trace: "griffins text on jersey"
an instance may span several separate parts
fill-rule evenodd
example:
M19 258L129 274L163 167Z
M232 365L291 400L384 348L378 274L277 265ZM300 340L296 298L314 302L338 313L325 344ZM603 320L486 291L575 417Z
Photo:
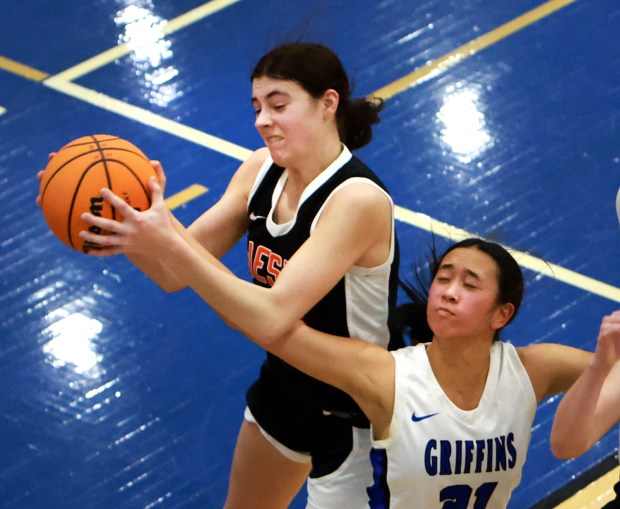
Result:
M261 245L255 246L254 241L248 241L248 258L250 273L255 280L261 283L273 286L282 269L288 261L267 247Z
M507 435L483 440L428 440L425 451L425 466L427 473L431 476L503 471L514 468L517 460L517 451L514 442L515 438L512 432Z

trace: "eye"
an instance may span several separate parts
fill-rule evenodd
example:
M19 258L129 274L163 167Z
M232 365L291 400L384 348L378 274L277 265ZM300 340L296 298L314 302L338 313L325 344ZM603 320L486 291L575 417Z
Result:
M465 282L463 286L468 289L476 289L477 287L476 285L466 282Z
M285 108L286 104L278 104L274 106L274 109L278 111L283 110Z

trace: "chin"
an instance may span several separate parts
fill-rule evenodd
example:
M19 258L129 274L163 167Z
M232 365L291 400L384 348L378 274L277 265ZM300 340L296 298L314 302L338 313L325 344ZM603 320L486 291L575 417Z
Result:
M280 151L271 147L268 147L270 154L271 157L275 164L282 167L286 167L288 160L288 158Z

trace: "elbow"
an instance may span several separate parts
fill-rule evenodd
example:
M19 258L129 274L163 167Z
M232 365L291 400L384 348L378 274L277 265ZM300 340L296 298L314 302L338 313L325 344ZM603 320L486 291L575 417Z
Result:
M566 443L566 440L559 439L552 434L550 441L551 452L555 458L562 460L566 460L574 458L586 451L576 451L574 446Z
M552 440L550 444L552 453L555 458L562 460L570 459L571 457L561 446Z
M185 286L183 285L177 284L173 282L164 281L162 282L156 282L160 289L164 292L169 294L178 292L179 291L185 288Z
M265 348L268 349L285 336L284 330L281 332L279 328L275 328L271 329L268 329L264 331L260 331L258 334L254 333L254 339L256 343Z
M292 332L293 328L292 326L282 322L283 323L267 323L257 326L253 330L243 332L257 344L267 350L273 349L283 339L287 338Z
M578 454L575 454L561 448L555 447L552 446L551 448L553 456L557 459L562 460L567 460L572 459L578 456Z

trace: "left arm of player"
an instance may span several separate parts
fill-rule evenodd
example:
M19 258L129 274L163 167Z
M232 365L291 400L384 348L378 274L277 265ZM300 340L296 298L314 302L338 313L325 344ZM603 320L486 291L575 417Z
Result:
M548 396L567 391L576 381L591 361L593 354L577 348L559 344L544 343L542 344L534 344L524 347L518 348L520 358L530 378L537 399L539 403Z

